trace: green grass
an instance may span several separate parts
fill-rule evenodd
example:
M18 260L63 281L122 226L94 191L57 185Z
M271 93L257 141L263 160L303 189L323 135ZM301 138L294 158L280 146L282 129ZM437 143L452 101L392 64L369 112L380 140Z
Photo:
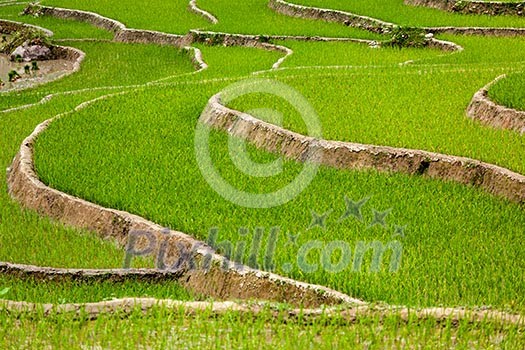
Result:
M91 42L66 42L60 44L74 46L86 53L86 57L82 63L80 72L43 86L27 90L22 94L15 92L2 94L0 102L0 109L5 109L28 103L36 102L48 94L74 90L94 88L108 86L112 87L119 86L138 85L170 76L174 76L194 72L195 68L190 61L188 53L169 47L160 47L153 45L127 44L121 44L102 42L95 43Z
M130 28L143 29L148 29L181 34L187 33L189 29L202 28L209 26L211 24L201 17L187 10L188 1L184 0L139 2L133 1L122 1L98 0L81 3L77 1L65 0L44 0L41 5L77 9L87 11L95 12L103 16L118 20Z
M520 207L495 198L483 192L462 185L395 174L388 175L371 172L341 171L323 168L305 192L282 207L264 210L241 208L223 199L207 185L197 167L193 151L193 138L196 119L211 92L218 90L219 86L179 86L177 90L154 89L108 100L53 123L37 142L36 161L38 172L42 179L53 187L109 207L127 210L172 228L206 239L211 228L219 228L218 242L228 240L238 247L244 241L249 248L252 235L245 236L237 229L245 227L252 232L257 227L265 227L263 243L268 239L270 227L280 227L274 261L276 271L298 279L329 286L363 299L413 305L485 305L522 310L525 305L518 292L524 287L520 277L524 267L518 257L525 254L521 246L513 243L519 241L525 224L525 215ZM389 273L387 263L381 273L354 273L348 269L335 274L320 270L310 274L300 273L296 259L300 246L311 240L320 240L326 243L335 240L347 241L353 249L361 239L366 242L377 240L386 243L393 239L394 225L406 225L408 229L404 245L403 265L397 273ZM287 163L284 174L267 179L255 179L239 174L229 159L224 135L217 132L212 140L213 160L223 176L237 188L259 193L282 187L301 169L297 164ZM344 195L356 200L371 195L364 222L348 220L338 224L337 219L344 213ZM393 207L386 230L376 227L369 229L372 209L382 211ZM311 209L320 214L333 209L326 231L317 229L308 230L311 220ZM287 233L300 235L296 245L289 244ZM295 267L288 273L282 268L289 262ZM142 114L143 108L155 109L155 113ZM254 154L258 160L268 160L268 156ZM315 251L309 262L319 261ZM265 267L259 255L258 266Z
M373 0L369 1L353 0L294 0L290 2L302 5L348 11L356 14L368 16L405 26L425 26L429 27L442 26L452 26L465 27L469 26L492 27L525 27L525 21L524 17L512 16L465 15L447 12L442 10L405 5L403 0Z
M456 328L449 322L437 327L434 321L418 321L412 318L406 325L396 316L386 316L381 324L378 316L365 316L349 326L340 319L319 318L308 324L301 321L283 321L285 310L276 317L267 310L256 316L247 316L233 311L216 317L207 311L186 317L182 309L154 308L145 315L141 310L134 310L129 317L122 317L119 313L112 315L106 314L95 320L90 320L69 315L54 315L46 318L39 315L21 315L17 318L0 316L0 346L5 349L18 349L21 343L33 348L66 348L70 349L97 348L134 349L144 347L151 349L176 349L188 347L204 349L227 348L258 349L274 348L285 349L307 348L326 349L341 348L394 349L408 347L415 347L423 349L471 349L522 348L525 343L523 332L515 326L502 326L487 322L472 325L462 321Z
M525 109L525 73L515 73L499 81L489 89L489 97L494 101L502 105L519 110L524 111Z
M341 37L352 37L377 38L378 36L364 31L346 27L339 24L308 20L290 18L276 13L269 9L266 0L249 0L241 2L235 2L219 0L199 0L199 6L215 15L219 21L218 25L213 25L187 10L188 0L179 0L166 2L156 1L141 4L130 0L115 2L104 0L91 1L87 3L81 4L73 0L47 0L42 3L49 6L56 6L93 11L122 22L130 28L149 29L181 34L185 34L191 29L202 29L235 33L255 34L304 35L319 35Z
M296 88L312 105L318 112L320 122L323 127L323 137L327 139L423 150L472 158L499 165L521 173L525 173L523 158L525 151L525 141L517 132L489 128L466 117L465 110L474 93L487 82L492 80L504 71L495 72L472 69L464 72L453 69L445 69L419 74L420 69L391 67L378 70L361 70L331 71L307 70L296 76L283 78L284 82ZM301 115L295 112L292 107L271 97L254 96L243 98L232 105L238 109L248 111L264 105L279 106L289 118L284 123L285 128L307 134Z
M391 48L387 47L379 49L370 48L366 43L364 44L333 42L309 42L287 41L278 41L277 44L282 45L294 50L294 54L288 58L281 66L285 68L316 66L355 66L353 67L379 65L383 66L399 64L408 61L424 61L441 56L443 52L439 50L421 49L405 48L401 50L396 48Z
M130 279L126 281L115 282L110 280L102 282L86 281L60 281L45 279L40 279L31 277L22 279L16 277L5 275L0 275L0 290L8 288L7 292L1 296L2 298L17 301L23 301L35 303L47 303L56 304L97 302L105 300L109 300L127 297L138 297L180 300L195 300L194 296L184 289L175 281L158 281L146 282L139 279Z
M129 211L205 240L211 228L219 228L215 246L223 253L229 240L236 248L244 248L237 260L247 261L256 227L264 228L259 258L251 263L297 279L325 285L365 300L417 306L483 306L523 313L525 309L523 271L525 213L521 207L464 185L396 174L321 168L316 178L300 196L276 209L246 209L227 202L209 187L196 165L193 140L197 119L209 97L232 82L257 71L268 70L282 54L254 49L199 45L210 68L196 75L186 53L167 47L99 42L66 42L88 54L80 72L55 82L19 93L1 94L0 109L37 101L48 94L88 88L95 90L60 95L46 104L0 116L0 164L8 168L22 141L39 122L70 110L82 102L107 94L124 91L128 94L107 99L53 123L37 142L36 157L38 175L51 186L108 207ZM524 39L442 36L463 46L465 51L453 54L430 50L369 49L365 44L281 42L295 51L279 71L266 74L293 86L308 98L318 111L326 138L418 148L468 156L500 164L523 173L524 142L516 133L495 130L467 120L464 111L473 93L500 74L523 71ZM235 313L210 318L206 312L188 317L181 312L159 308L145 315L138 311L128 318L108 314L94 321L69 316L15 315L0 311L0 348L87 347L136 348L138 343L151 348L209 347L350 348L420 347L427 348L523 348L523 329L486 322L436 325L433 321L412 320L404 325L397 316L360 318L355 326L321 319L307 325L267 315L245 317ZM191 28L258 34L297 34L374 38L378 36L337 24L289 18L267 9L267 0L252 0L238 4L213 0L199 0L199 5L219 17L220 24L214 26L186 10L186 1L149 3L93 1L80 4L70 0L47 0L44 4L95 11L119 20L131 27L184 33ZM66 227L22 208L9 198L4 173L0 175L0 260L54 267L121 268L124 254L122 248L91 233ZM192 300L196 298L173 283L67 283L0 276L0 289L11 287L3 298L41 302L81 302L130 296L148 296ZM324 247L333 240L346 241L354 254L360 241L401 242L403 253L399 271L388 272L388 252L379 273L369 272L370 254L364 257L364 267L358 273L349 267L339 273L301 271L297 258L301 246L315 239ZM440 11L403 6L401 0L375 2L307 0L309 4L350 10L407 25L523 25L523 18L454 15ZM265 180L242 175L229 160L226 135L216 132L211 133L213 162L223 177L240 189L258 192L274 191L290 181L302 169L300 164L285 162L282 174ZM0 7L0 18L30 22L53 29L56 38L111 38L111 34L81 23L50 18L17 17L22 6ZM287 105L266 97L237 101L238 108L271 107L284 112L284 126L301 132L303 126ZM496 84L490 95L509 104L523 100L519 74ZM345 209L345 196L355 200L371 196L363 211L363 222L352 218L338 222ZM372 226L373 212L391 209L386 227ZM310 228L312 213L328 213L326 229ZM266 266L262 255L271 241L276 244L272 267ZM276 157L248 147L251 157L258 162L272 161ZM320 264L319 249L307 255L308 264ZM133 267L152 267L152 259L133 260ZM165 78L163 86L128 87ZM394 235L398 225L407 225L404 237ZM271 227L280 227L276 237L269 237ZM347 66L337 68L311 66Z
M74 39L84 38L105 39L109 40L113 38L113 34L107 31L97 28L86 23L82 23L70 20L53 18L45 16L36 18L32 16L23 16L19 15L25 7L25 5L16 5L14 6L0 7L0 18L37 25L52 31L54 33L53 38L54 39L76 38Z
M325 139L417 149L468 157L500 165L525 174L523 158L525 151L525 141L518 133L490 128L468 118L465 111L475 92L501 74L523 69L521 53L525 48L525 41L521 38L491 38L453 37L447 38L464 46L464 52L444 55L431 51L423 50L371 49L363 45L349 44L329 44L322 46L318 44L292 43L297 52L283 65L289 70L268 74L296 88L312 105L318 113ZM263 104L278 105L288 117L284 122L284 127L305 134L306 130L300 115L289 105L270 96L262 99L258 96L248 97L233 102L232 107L245 111L251 110ZM517 101L523 100L521 89L511 89L519 75L500 88ZM349 66L340 69L308 68L308 62L331 65L336 64ZM395 62L398 55L403 60L414 60L412 64L399 67ZM313 61L316 55L324 58ZM500 51L504 45L509 51Z

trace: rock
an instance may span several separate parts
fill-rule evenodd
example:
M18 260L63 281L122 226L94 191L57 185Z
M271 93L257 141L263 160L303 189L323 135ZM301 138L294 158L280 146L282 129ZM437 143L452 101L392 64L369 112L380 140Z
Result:
M375 49L380 48L380 44L376 41L373 41L369 43L369 47Z
M52 53L50 49L46 46L38 44L34 44L32 45L26 42L24 44L18 47L11 53L10 57L11 61L15 61L19 57L25 62L44 60L50 59Z

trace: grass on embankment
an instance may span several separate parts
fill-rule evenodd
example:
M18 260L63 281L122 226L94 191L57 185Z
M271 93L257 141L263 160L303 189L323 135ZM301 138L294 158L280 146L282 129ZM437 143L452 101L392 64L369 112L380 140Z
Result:
M95 0L81 3L73 0L45 0L40 3L45 6L51 6L95 12L103 16L111 18L121 22L129 28L140 29L147 29L182 34L187 33L189 29L194 29L206 27L211 24L198 15L193 13L188 10L188 1L184 0L180 0L166 1L156 0L145 2L132 1L128 0L122 1Z
M464 15L426 7L405 5L403 0L372 0L368 1L356 0L290 0L290 2L303 5L347 11L357 14L372 17L404 26L430 27L439 26L448 26L465 27L469 26L480 27L525 27L525 18L516 16Z
M0 101L0 109L11 108L22 104L36 102L48 94L73 90L112 86L138 85L166 77L180 75L186 73L192 73L196 70L191 62L189 53L167 46L162 47L153 45L108 43L108 42L65 42L60 44L78 48L87 54L82 64L80 71L57 81L31 89L26 90L22 93L14 92L2 94Z
M525 75L522 71L521 73L512 74L494 84L489 90L489 97L495 102L501 105L523 111L525 111Z
M523 310L525 305L521 297L523 266L519 257L525 254L524 247L518 244L525 226L525 214L522 208L463 185L395 174L388 175L371 172L341 171L323 168L306 191L294 200L281 207L261 210L241 208L223 199L207 185L197 167L193 150L193 138L196 119L210 95L222 87L217 85L179 86L178 90L154 89L105 101L52 124L37 142L36 162L39 175L51 186L109 207L127 210L205 240L211 228L219 228L218 242L229 240L236 246L245 242L247 255L255 227L265 227L261 246L266 247L270 227L279 226L274 262L276 271L298 279L329 286L366 300L379 300L397 304L420 305L491 305L495 307ZM367 267L357 273L347 269L337 274L319 270L313 273L302 273L298 268L297 256L301 246L311 240L331 241L340 240L347 242L353 249L359 240L369 242L376 240L386 243L394 239L395 225L408 225L405 238L401 240L404 250L402 267L395 273L389 273L387 262L379 273L368 273ZM290 181L301 167L293 163L285 163L285 173L269 179L253 179L239 174L229 159L224 134L213 132L212 155L216 166L224 177L238 188L258 192L279 188ZM344 195L355 200L373 196L363 210L364 222L353 219L337 222L345 210ZM372 221L372 209L382 211L392 208L386 228L368 226ZM331 210L326 231L319 228L308 229L312 219L311 210L321 214ZM308 256L309 263L319 262L318 251ZM253 156L267 161L270 156L254 151ZM251 234L247 236L238 228L247 228ZM262 267L263 260L259 255L258 266ZM152 109L156 113L142 113ZM290 241L290 235L299 237Z
M124 253L114 242L103 240L94 234L65 227L33 212L24 210L8 197L5 173L0 175L0 260L44 266L78 268L119 268L123 265ZM160 78L194 71L189 59L175 49L167 47L153 47L146 45L130 45L111 43L75 43L87 53L82 72L59 81L17 94L9 94L2 97L6 105L19 104L21 96L28 94L39 96L53 92L109 85L125 83L140 83ZM78 301L95 301L101 298L148 295L163 298L173 298L188 299L187 293L174 283L157 284L133 283L118 285L61 284L23 281L4 276L0 280L0 289L11 288L4 298L19 300L50 302L65 300L69 302ZM30 134L37 124L56 115L70 110L82 102L107 94L125 90L125 89L85 91L80 94L58 96L46 104L20 111L2 115L0 119L0 160L4 168L8 167L25 137ZM213 47L203 49L229 60L240 74L244 74L252 68L259 69L269 66L279 57L278 53L250 49ZM139 259L133 261L134 267L152 266L152 259ZM221 66L215 65L206 72L208 77L221 74ZM231 67L222 74L232 73ZM174 85L163 89L177 89Z
M2 172L0 190L0 248L0 260L46 266L57 266L74 268L113 268L122 266L124 251L111 241L104 241L94 234L67 228L33 212L22 209L8 197L5 174ZM110 43L70 43L88 53L80 72L62 80L20 93L6 94L2 96L3 108L38 100L43 96L53 92L112 85L142 83L163 77L193 72L194 68L186 54L172 48L147 45L130 45ZM50 302L59 302L63 299L69 301L89 301L116 296L144 296L169 297L187 299L189 295L175 283L155 284L128 282L118 286L107 283L94 285L80 284L29 282L3 276L0 280L1 288L11 288L3 297L8 299ZM82 102L106 94L120 90L85 91L81 94L58 96L46 104L28 109L0 116L0 143L1 147L0 160L4 169L9 166L23 139L30 134L37 124L60 113L70 110ZM139 259L134 266L141 267L151 265L151 260Z
M365 70L360 69L341 71L301 71L300 75L282 78L283 82L291 85L307 98L318 112L325 139L416 149L472 158L502 166L521 173L525 173L523 158L525 151L525 140L516 132L487 127L466 117L465 110L473 95L484 84L505 71L501 68L495 72L474 69L463 71L452 68L423 73L417 68L402 68L392 67L388 69ZM269 97L256 96L237 101L231 106L242 111L249 111L261 105L261 99L267 104L278 105L290 118L282 125L287 129L307 134L303 121L291 106ZM254 112L259 116L264 119L264 115Z
M187 10L188 0L169 1L153 0L143 3L130 0L109 3L105 0L97 0L81 4L73 0L44 0L44 5L79 9L93 11L122 22L131 28L156 30L173 33L184 34L191 29L202 29L216 31L261 35L294 35L375 38L380 36L365 31L347 27L339 24L313 20L298 19L278 14L267 7L267 0L228 1L220 0L199 0L198 6L210 12L218 18L219 23L214 25Z
M160 299L187 300L195 300L193 296L179 285L176 281L155 281L147 282L136 279L130 279L126 281L117 282L109 280L104 282L86 281L58 281L50 279L25 278L21 278L5 275L0 275L0 298L17 301L23 301L35 303L47 303L56 304L97 302L105 300L128 297L152 297Z
M37 17L31 16L25 16L20 14L27 5L14 5L10 6L0 7L0 18L14 21L32 24L51 30L54 34L52 39L69 39L73 38L77 39L86 38L111 40L113 38L113 34L108 31L98 28L86 23L70 20L55 18L44 16Z
M5 175L2 171L0 198L0 234L2 243L0 251L0 260L22 263L30 263L51 266L104 268L102 267L119 267L122 262L122 251L111 242L103 241L90 234L79 235L77 231L52 223L49 219L41 218L35 213L23 210L8 197ZM45 95L55 92L111 85L139 83L167 76L193 72L194 68L186 54L172 48L147 45L130 45L111 43L70 43L87 53L80 72L55 82L22 92L1 95L1 103L3 108L40 100ZM0 143L2 152L0 153L2 168L7 168L10 164L24 138L28 136L37 124L60 113L70 110L82 102L117 90L101 90L74 95L57 97L49 103L26 110L0 115ZM60 21L56 21L63 31L69 29ZM57 249L57 242L61 243L61 248Z
M4 349L18 349L22 343L32 348L65 348L72 349L95 348L130 349L143 348L153 349L208 348L227 348L260 349L264 348L297 349L313 348L318 349L350 348L383 349L414 347L425 349L477 348L481 349L502 348L516 349L525 347L524 333L516 326L503 326L487 322L472 324L461 321L457 327L447 322L437 328L434 320L420 321L412 319L406 324L396 316L385 316L381 324L379 316L364 316L359 318L355 324L347 324L337 318L329 319L321 317L306 324L302 321L283 321L287 311L276 317L268 310L256 316L229 312L217 317L206 311L187 316L182 309L169 310L165 308L156 308L145 314L137 308L127 318L118 313L113 315L105 314L91 321L83 317L75 317L71 315L53 315L49 317L22 314L18 317L4 317L0 312L0 346Z
M500 165L521 173L525 173L523 158L525 151L525 139L516 132L491 128L466 117L466 109L475 92L501 74L524 69L522 52L525 48L525 40L521 38L488 38L457 36L446 36L445 39L457 42L465 48L463 52L443 54L433 50L406 50L388 49L374 50L359 44L328 43L322 46L317 43L289 43L297 51L283 65L288 69L267 76L277 78L294 87L308 99L318 113L323 130L323 138L328 139L418 149L472 158ZM288 117L283 124L285 128L302 133L307 132L299 114L293 111L292 107L271 97L262 97L266 104L279 105ZM231 106L244 111L251 110L261 104L261 96L253 98L247 97L235 101ZM316 63L331 65L337 62L348 67L340 69L316 68L301 68L316 58ZM522 91L512 87L513 79L501 88L508 96L521 101ZM415 61L411 64L401 66L395 65L395 56Z

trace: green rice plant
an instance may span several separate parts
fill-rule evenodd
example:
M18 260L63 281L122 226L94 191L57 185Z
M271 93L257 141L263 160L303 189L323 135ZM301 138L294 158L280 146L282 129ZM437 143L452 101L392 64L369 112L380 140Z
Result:
M153 1L143 4L127 0L109 5L106 0L98 0L83 4L70 0L47 0L42 2L43 5L73 8L97 12L105 16L119 20L132 28L149 29L181 34L186 34L188 30L197 28L216 31L262 35L317 35L343 37L379 38L380 36L338 24L319 21L298 19L277 14L267 7L267 0L249 0L241 2L228 2L216 0L200 0L198 6L216 15L220 23L214 25L187 10L188 0L178 0L169 2L159 1Z
M392 38L385 45L399 48L408 47L423 47L425 44L425 33L426 33L423 29L406 27L395 27L390 34Z
M239 259L247 264L254 230L258 227L265 228L259 245L267 248L269 240L276 243L274 260L270 267L259 255L256 261L259 268L269 267L275 271L293 278L329 286L361 299L416 306L441 304L448 305L490 305L494 307L523 310L524 305L518 294L523 282L519 277L523 268L516 258L523 254L521 245L512 244L520 239L525 218L522 208L463 185L401 175L322 168L310 186L296 199L278 208L259 210L240 207L225 200L209 187L199 171L193 152L193 134L197 117L211 92L219 90L221 85L187 85L174 90L155 89L107 100L56 122L39 138L36 151L37 170L43 181L53 187L108 207L129 211L164 225L190 234L202 240L209 240L211 228L219 228L215 243L218 249L222 242L231 242L233 247L246 246L245 254ZM387 265L377 273L356 272L347 269L338 273L330 273L320 270L306 274L299 268L297 258L303 245L316 240L327 243L334 240L346 241L353 247L360 241L391 241L396 226L409 225L404 240L403 264L397 273L390 273ZM212 133L212 158L220 174L238 189L257 193L270 192L289 182L301 169L300 165L288 161L279 177L256 179L239 173L228 156L228 143L223 132ZM364 220L337 221L345 211L344 196L356 200L372 195ZM388 228L368 227L373 219L373 209L383 211L392 208ZM320 214L332 211L326 229L309 229L313 211ZM272 160L273 156L252 150L253 159L262 163ZM141 108L155 108L155 114L141 114ZM288 233L299 237L296 245L290 243ZM320 261L316 252L308 258L310 263ZM277 236L270 236L271 227L279 227ZM493 279L504 278L505 285L495 284Z
M89 24L71 20L54 18L46 16L35 17L31 16L22 16L18 14L25 8L25 5L16 4L11 6L0 7L0 18L4 18L16 21L37 25L50 30L53 32L53 39L60 39L73 38L77 39L82 38L105 39L113 39L113 33L95 27Z
M189 29L202 28L211 25L207 21L187 9L188 1L179 0L167 2L163 1L152 1L147 3L128 1L122 1L110 3L104 0L96 0L91 2L79 3L74 1L64 0L53 0L49 1L42 1L41 5L76 9L95 12L107 17L121 21L131 28L156 30L160 31L183 34L187 33Z
M181 300L195 300L196 296L192 295L179 285L177 281L143 281L138 278L134 279L132 278L125 281L117 281L109 279L105 281L87 281L40 279L33 277L22 278L5 275L0 277L0 286L8 286L2 290L1 298L16 301L23 301L37 303L51 303L55 304L96 302L105 300L109 300L127 297L136 297Z
M412 6L404 4L401 0L373 0L364 2L359 0L293 0L292 3L310 6L347 11L357 14L376 18L398 24L403 26L422 27L452 26L463 27L471 26L476 27L525 27L525 20L523 17L513 16L468 15L448 12L442 10L429 8L421 6Z
M16 70L13 70L8 73L9 81L10 82L14 82L22 77L20 75Z
M122 313L104 314L93 320L80 316L53 313L47 318L40 313L35 315L21 313L15 317L9 317L4 311L0 315L0 345L7 349L27 343L34 347L66 348L89 347L128 349L140 347L159 349L167 349L184 347L205 348L233 348L254 349L269 348L292 349L314 347L319 349L352 348L383 349L387 348L420 347L431 349L470 348L522 348L525 343L523 333L519 327L499 324L486 321L479 323L460 322L454 327L450 321L439 324L432 320L418 320L411 316L407 323L397 315L380 316L376 315L363 315L350 324L340 317L318 317L312 320L287 318L287 308L277 311L266 308L256 315L245 314L231 311L216 316L209 310L187 315L183 308L156 307L145 313L138 306L127 315Z
M59 93L45 104L0 115L0 163L8 167L23 140L41 121L72 110L81 103L110 93L125 92L55 121L37 140L35 158L37 175L50 186L107 207L125 210L206 241L234 260L303 281L321 284L367 301L419 307L440 305L525 312L522 239L525 219L523 208L468 186L418 177L321 167L309 187L296 198L278 208L250 209L232 204L210 188L199 169L194 154L194 133L198 118L210 96L254 72L285 82L304 95L318 112L325 138L427 150L466 156L498 164L523 173L524 140L516 133L494 130L466 119L464 111L474 92L500 74L523 71L524 38L492 38L440 35L466 48L461 54L414 48L370 48L364 44L279 41L295 51L277 71L268 70L283 54L248 48L198 45L210 69L196 74L186 54L171 47L93 41L60 43L81 49L87 54L80 71L66 78L19 93L4 93L0 101L2 109L39 101L46 95ZM230 312L218 316L206 311L189 316L183 309L155 308L146 314L140 309L126 316L118 313L93 320L73 315L12 314L0 310L0 348L80 347L129 348L209 347L350 348L361 346L369 348L418 347L438 348L524 348L522 328L483 321L479 323L402 319L397 316L366 315L349 324L340 318L319 318L307 323L286 319L286 304L252 315ZM263 43L272 34L337 36L382 40L386 38L334 23L296 19L274 13L264 0L231 3L217 0L199 0L199 5L220 18L216 26L187 11L187 1L111 2L97 0L80 4L70 0L48 0L43 4L84 9L123 21L128 26L183 34L194 28L261 35ZM0 260L45 266L80 268L114 268L122 266L124 251L113 241L100 239L95 233L69 228L22 208L9 197L4 174L0 176ZM92 283L48 281L0 276L0 298L51 303L87 302L134 296L194 300L203 298L189 293L175 283L145 283L140 281ZM309 5L337 8L389 20L403 26L440 25L523 26L523 18L456 15L430 9L405 6L397 0L367 2L331 0L293 0ZM229 156L230 141L222 131L210 133L210 149L214 165L223 178L240 190L262 193L282 188L301 171L302 164L284 161L281 175L259 179L241 173ZM22 5L0 6L0 17L36 24L54 30L56 39L111 39L113 34L83 23L47 17L17 17ZM306 272L302 264L331 266L344 258L344 252L325 253L332 241L346 242L355 259L366 244L398 242L403 256L395 271L388 263L394 251L386 251L382 263L375 269L373 253L364 252L357 270L355 263L338 272L319 269ZM231 106L265 119L259 108L269 107L283 114L283 127L305 133L304 125L288 104L266 95L235 100ZM490 92L491 98L519 109L523 104L521 74L498 82ZM278 157L248 146L247 153L257 163L274 162ZM349 203L364 203L359 216L346 215ZM154 267L153 257L133 260L133 267ZM300 250L314 241L318 247L303 255ZM164 85L143 85L161 79ZM262 248L251 254L254 244Z
M489 89L489 97L495 102L505 106L523 111L525 110L525 73L514 73L499 81Z

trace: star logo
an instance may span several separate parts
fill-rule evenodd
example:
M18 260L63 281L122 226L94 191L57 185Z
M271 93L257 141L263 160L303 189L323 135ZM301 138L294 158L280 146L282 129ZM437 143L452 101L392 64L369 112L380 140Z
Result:
M341 222L351 216L356 218L357 220L362 221L363 219L361 211L362 207L367 203L370 198L371 197L367 197L362 199L358 201L354 201L345 196L346 210L344 214L339 218L339 222Z
M394 233L392 237L394 238L400 236L398 237L405 238L405 232L407 228L407 225L402 226L398 225L395 225L395 228Z
M250 230L248 228L242 227L240 228L239 228L238 232L240 236L245 236L249 234L250 232Z
M312 220L309 227L308 226L308 230L312 229L318 226L319 227L324 230L326 229L326 221L327 217L331 214L331 210L326 212L322 214L321 215L312 210L311 212L312 218Z
M295 246L297 245L297 240L300 234L297 234L295 235L289 232L287 234L288 240L288 244Z
M387 227L386 218L390 213L393 209L391 208L385 211L381 212L378 211L374 209L372 209L373 213L373 219L369 226L369 228L379 225L385 228Z

